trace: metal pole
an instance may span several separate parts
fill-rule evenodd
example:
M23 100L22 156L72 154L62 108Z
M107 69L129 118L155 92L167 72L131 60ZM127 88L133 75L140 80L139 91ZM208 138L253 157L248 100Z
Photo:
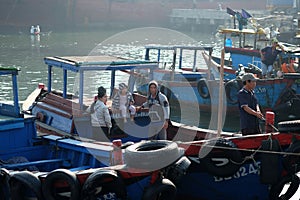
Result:
M222 130L222 124L223 124L222 120L223 104L222 100L223 92L223 85L224 69L224 64L225 50L226 49L222 48L221 55L221 63L220 72L219 89L219 99L218 116L218 122L217 137L220 137Z

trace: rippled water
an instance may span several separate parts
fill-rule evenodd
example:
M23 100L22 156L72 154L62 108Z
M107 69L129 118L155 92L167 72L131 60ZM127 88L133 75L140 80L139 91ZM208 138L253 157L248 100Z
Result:
M207 46L214 46L217 53L218 49L222 42L222 38L216 39L215 35L208 35L192 33L181 33L171 30L167 30L158 28L154 29L141 29L118 31L120 30L110 30L79 32L62 32L58 33L54 32L44 33L38 37L27 34L21 34L17 33L9 35L0 35L0 66L14 66L20 68L18 79L19 93L19 100L24 101L31 92L37 87L38 83L47 83L47 67L42 60L48 56L70 56L81 55L85 56L90 55L115 55L135 59L144 59L144 46L148 44L161 44L165 45L176 44L187 44L194 45L195 43ZM87 76L92 78L87 88L92 94L99 85L108 86L110 76L94 74ZM5 100L12 100L12 92L10 89L10 77L1 76L0 95L0 101ZM57 89L62 87L62 71L53 69L53 88ZM76 78L75 74L69 73L68 82L68 92L75 92ZM168 64L172 59L172 54L166 53L162 57L162 61ZM191 66L193 54L186 54L183 61L187 64ZM205 126L209 123L209 119L205 120L202 115L201 124ZM183 116L182 120L191 124L191 119ZM122 76L117 76L117 83L122 81ZM157 55L152 55L153 60ZM199 64L205 66L199 60Z
M114 30L106 31L105 29L100 31L78 32L65 32L61 33L51 32L41 34L39 37L26 34L14 33L10 35L0 35L0 66L14 66L20 68L18 79L19 93L19 99L22 101L33 91L40 82L47 83L47 68L42 59L47 56L62 56L85 55L89 55L97 46L103 51L113 54L117 53L125 57L126 56L133 58L143 58L143 49L135 47L135 43L139 42L134 36L131 38L125 37L123 41L119 39L126 35L126 31ZM0 95L0 100L12 99L12 94L9 88L10 81L7 82L9 83L0 85L1 92ZM193 34L197 41L204 41L209 43L213 42L210 35L204 35L199 38L199 35ZM53 87L60 84L62 76L59 71L54 70L54 83ZM115 42L110 47L103 45L99 47L98 44L106 40ZM123 53L124 45L131 45L132 50ZM74 77L70 77L68 81L70 83L69 87L72 88L72 84L74 81ZM123 45L117 45L118 39ZM1 77L2 80L7 78ZM8 77L7 80L11 80Z

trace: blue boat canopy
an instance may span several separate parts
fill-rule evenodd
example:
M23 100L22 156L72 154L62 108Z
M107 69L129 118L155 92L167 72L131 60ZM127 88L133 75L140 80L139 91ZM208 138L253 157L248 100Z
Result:
M111 95L115 85L115 71L119 70L121 71L127 70L132 71L138 69L149 69L152 75L154 69L158 68L158 63L156 62L145 60L130 60L117 57L107 56L69 56L67 57L48 57L44 58L44 62L48 65L48 91L50 92L52 89L52 67L61 68L63 71L63 97L66 98L67 96L67 71L71 71L79 74L79 103L82 109L83 105L84 71L111 71Z

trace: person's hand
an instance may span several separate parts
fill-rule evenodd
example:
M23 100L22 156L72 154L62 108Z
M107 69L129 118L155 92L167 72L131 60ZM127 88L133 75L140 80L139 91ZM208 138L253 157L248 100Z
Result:
M260 119L264 118L263 117L263 115L260 111L256 111L255 114L255 116L259 118Z
M166 129L168 128L168 121L167 119L164 123L163 128Z

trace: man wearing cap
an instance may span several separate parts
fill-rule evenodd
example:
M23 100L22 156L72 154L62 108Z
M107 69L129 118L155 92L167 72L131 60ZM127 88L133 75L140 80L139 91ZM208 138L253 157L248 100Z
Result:
M240 112L240 125L241 131L243 135L255 134L259 134L260 132L258 119L262 119L263 117L258 104L258 101L254 93L254 89L256 86L256 82L257 78L251 73L247 73L242 77L242 81L244 86L238 93L238 104Z
M265 77L270 77L273 69L273 65L276 59L278 54L282 52L276 48L279 47L283 52L284 50L283 46L282 46L278 44L278 40L275 38L273 38L272 41L272 46L268 46L262 49L261 50L260 52L262 64L262 76Z

